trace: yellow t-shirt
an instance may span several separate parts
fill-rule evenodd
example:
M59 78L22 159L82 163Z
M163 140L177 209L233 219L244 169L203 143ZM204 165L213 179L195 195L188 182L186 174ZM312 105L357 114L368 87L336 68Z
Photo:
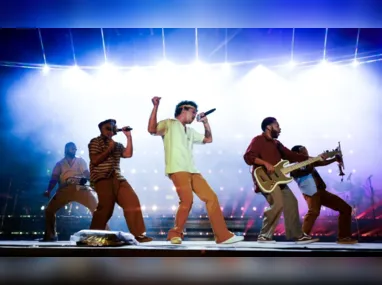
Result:
M204 135L199 133L189 126L185 128L179 120L175 119L168 119L159 122L157 126L157 132L163 134L162 137L164 145L165 155L165 171L166 175L178 172L200 173L195 166L193 156L193 144L203 144Z

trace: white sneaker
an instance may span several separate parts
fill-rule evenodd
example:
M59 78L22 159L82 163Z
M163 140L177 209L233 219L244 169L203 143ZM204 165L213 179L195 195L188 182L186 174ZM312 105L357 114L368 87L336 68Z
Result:
M181 244L182 243L182 239L179 237L173 237L173 239L172 237L170 241L171 243L172 244Z
M230 244L242 241L244 240L244 237L242 236L237 236L235 235L233 236L227 240L221 243L224 244Z

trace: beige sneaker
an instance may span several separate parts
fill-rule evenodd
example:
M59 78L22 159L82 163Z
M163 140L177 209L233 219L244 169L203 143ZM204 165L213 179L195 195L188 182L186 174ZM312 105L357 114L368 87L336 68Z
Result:
M237 236L235 235L233 236L227 240L221 243L224 244L230 244L239 242L244 240L244 237L242 236Z
M172 244L181 244L182 243L182 239L179 237L173 237L173 239L172 237L170 241L171 243Z

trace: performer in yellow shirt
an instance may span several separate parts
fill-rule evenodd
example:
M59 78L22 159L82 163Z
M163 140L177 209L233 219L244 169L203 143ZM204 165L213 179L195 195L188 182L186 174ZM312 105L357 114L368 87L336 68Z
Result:
M227 244L242 241L243 237L234 235L232 232L228 231L220 206L217 196L200 173L195 166L193 156L193 145L211 143L212 139L211 129L206 116L202 112L200 122L204 124L205 131L204 135L197 132L192 128L187 126L193 122L197 114L197 106L195 102L191 101L183 101L178 104L175 109L174 119L169 119L163 120L157 123L157 112L161 97L155 97L151 100L154 106L150 118L148 128L149 133L153 135L161 136L163 140L165 153L165 173L172 181L175 187L180 200L178 209L176 214L174 227L169 231L167 239L173 244L181 244L183 237L183 230L193 203L193 191L206 205L208 214L215 237L216 243L223 243Z

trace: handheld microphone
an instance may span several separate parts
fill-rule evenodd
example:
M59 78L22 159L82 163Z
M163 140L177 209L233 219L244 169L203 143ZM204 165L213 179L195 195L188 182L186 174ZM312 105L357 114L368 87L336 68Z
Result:
M115 131L119 132L124 131L130 131L134 129L130 127L122 127L124 128L120 128Z
M199 113L197 116L197 121L198 121L202 118L212 113L216 110L216 108L212 108L214 109L208 110L208 111L203 114L205 115L201 116Z

